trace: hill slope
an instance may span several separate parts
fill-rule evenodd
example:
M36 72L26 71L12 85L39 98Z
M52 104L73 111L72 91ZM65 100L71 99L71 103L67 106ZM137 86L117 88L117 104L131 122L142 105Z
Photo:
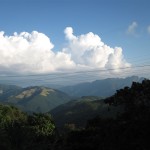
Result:
M22 88L18 86L14 85L10 85L0 84L0 101L4 101L6 99L11 95L14 95L22 91Z
M45 112L49 111L59 105L69 101L70 99L70 97L66 94L60 91L49 88L44 87L34 86L35 87L31 87L15 89L14 91L9 89L8 92L6 89L6 92L1 92L0 98L0 102L13 104L18 107L25 111L32 112ZM4 91L3 87L2 89L1 87L1 91ZM9 92L10 91L12 92Z
M149 138L150 128L149 129L150 123L150 80L143 80L142 84L134 82L130 88L127 87L116 92L116 94L109 98L105 100L105 103L116 107L124 105L124 112L114 118L103 118L100 116L94 118L88 121L86 127L83 129L78 129L72 128L67 137L62 145L61 149L72 150L83 149L87 149L91 150L95 149L100 150L98 149L109 150L127 150L131 149L138 150L150 150Z
M53 117L58 128L59 126L60 128L65 126L65 124L73 124L78 127L84 127L86 124L87 120L99 115L106 118L110 118L115 117L118 113L122 111L122 106L114 107L116 106L109 106L109 104L104 102L100 97L85 96L76 100L71 101L65 104L59 106L50 111L50 113Z

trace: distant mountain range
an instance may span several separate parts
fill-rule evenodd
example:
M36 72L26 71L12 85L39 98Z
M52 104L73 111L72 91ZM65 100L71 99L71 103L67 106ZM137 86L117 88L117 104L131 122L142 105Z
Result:
M51 88L43 86L32 86L24 88L14 85L10 85L0 84L0 102L3 103L10 103L20 108L24 111L31 112L46 112L50 111L58 106L62 104L64 104L72 100L73 99L77 99L84 96L95 96L95 97L92 97L92 99L100 99L96 97L96 96L100 97L103 98L108 97L112 95L118 90L125 87L125 86L129 86L130 87L133 81L137 82L141 82L144 78L140 78L136 76L132 76L124 79L120 78L110 78L102 80L97 80L92 82L79 84L77 85L69 86L58 89L58 90ZM87 97L85 97L86 101L84 101L85 105L87 104L87 99ZM79 101L73 101L73 103L71 103L71 105L77 102ZM91 97L88 97L88 101L89 99L91 102Z
M50 111L54 119L56 124L59 129L63 128L67 125L74 125L77 127L85 127L87 120L89 120L99 115L101 119L111 118L115 119L126 111L130 109L131 109L131 112L137 111L133 106L133 105L137 108L142 110L139 111L146 111L142 108L144 107L148 107L148 111L150 106L149 98L150 80L143 80L142 83L133 82L130 88L129 87L125 87L119 90L113 95L107 98L103 99L99 97L93 96L85 96L80 98L61 105L57 107Z
M49 111L59 105L67 102L70 101L71 97L66 94L58 90L53 89L45 87L38 86L23 88L17 86L9 85L0 85L0 102L3 103L9 103L19 107L20 108L25 111L30 112L45 112Z
M131 86L133 81L136 82L140 82L145 78L140 78L137 76L131 76L133 77L121 78L109 78L101 80L97 80L92 82L87 82L71 86L66 86L59 89L60 90L70 95L71 96L77 97L86 96L95 96L108 97L112 95L118 90L125 87L126 86L130 87Z

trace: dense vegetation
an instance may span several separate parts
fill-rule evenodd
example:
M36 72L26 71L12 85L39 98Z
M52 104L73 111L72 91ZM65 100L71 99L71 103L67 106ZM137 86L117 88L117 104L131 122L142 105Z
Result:
M111 105L111 106L107 103L100 97L89 96L85 96L78 99L73 100L69 102L59 106L53 109L50 113L53 117L57 127L59 128L63 128L65 126L69 124L73 124L72 125L80 128L85 127L87 120L91 119L96 116L100 116L99 115L103 118L115 118L117 114L121 112L123 107L121 106L117 106Z
M125 87L124 89L120 90L113 96L104 101L110 105L116 105L114 106L123 105L124 107L124 112L119 115L115 118L101 118L101 116L98 116L88 121L85 129L79 130L75 129L70 132L67 137L62 149L70 150L87 149L96 150L94 149L101 150L130 150L128 149L137 150L149 150L150 148L149 140L150 136L150 80L143 80L142 84L138 83L133 83L131 88Z
M51 117L47 114L37 114L29 115L25 114L16 108L11 106L5 105L0 105L0 149L5 150L25 150L29 149L34 150L78 150L82 149L97 150L130 150L128 149L137 150L149 150L150 148L149 140L150 134L150 80L145 80L141 83L133 83L131 88L126 87L123 89L117 91L116 94L111 97L104 100L105 103L110 106L106 111L110 111L111 106L116 107L120 106L124 109L115 115L117 117L106 117L96 116L92 119L88 120L86 126L83 128L77 127L72 124L66 125L66 129L64 133L59 134Z
M52 119L50 115L46 114L38 114L28 115L22 112L18 109L12 106L6 105L0 105L0 149L3 150L25 150L29 149L34 150L45 150L52 146L54 143L55 136L56 134L55 130L55 126Z

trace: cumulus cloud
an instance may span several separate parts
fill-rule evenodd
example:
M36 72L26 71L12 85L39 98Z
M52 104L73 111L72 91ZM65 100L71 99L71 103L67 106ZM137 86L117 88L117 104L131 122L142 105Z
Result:
M65 71L74 69L79 70L84 69L82 68L89 69L106 68L116 69L124 67L128 67L131 65L126 62L123 56L123 50L119 47L112 48L102 42L101 38L97 35L91 32L82 35L76 36L73 34L73 30L71 27L67 27L64 31L67 42L65 47L61 50L57 52L54 51L54 46L49 37L48 38L45 34L34 31L32 33L24 32L19 33L15 33L11 36L5 36L4 32L0 32L0 73L49 73L59 71Z
M67 54L62 52L54 53L52 49L53 49L54 46L50 40L45 34L37 32L38 31L33 31L31 34L26 32L23 32L19 34L15 33L14 34L13 36L6 36L5 37L4 32L0 32L0 72L4 72L31 73L40 73L53 72L60 69L72 68L75 64L74 63L71 59L71 56Z
M136 29L138 26L137 22L133 21L135 22L131 22L133 23L129 25L127 30L127 34L130 35L134 35L135 37L136 33Z
M72 40L77 38L73 35L73 29L71 27L67 27L64 31L65 34L67 39Z
M122 53L122 49L119 47L112 48L102 42L101 38L97 35L91 32L88 33L83 35L77 36L73 35L73 30L71 27L67 27L64 32L68 41L68 46L65 48L63 50L64 53L69 54L71 55L71 59L77 64L75 65L85 66L93 68L104 68L115 69L125 67L129 67L130 65L130 64L126 62L124 58Z

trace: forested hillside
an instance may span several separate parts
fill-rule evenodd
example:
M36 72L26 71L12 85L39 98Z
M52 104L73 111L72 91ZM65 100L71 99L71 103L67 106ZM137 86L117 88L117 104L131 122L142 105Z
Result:
M13 105L18 107L22 110L28 112L40 112L44 113L47 112L61 104L63 104L71 100L71 97L64 93L58 90L41 86L36 86L23 88L15 86L7 85L0 85L0 102L3 103L8 103L13 104Z
M85 96L78 99L73 100L67 103L61 105L57 107L50 111L50 113L53 117L58 128L61 128L65 126L71 125L82 128L83 127L85 127L87 120L91 119L96 116L100 116L106 118L114 118L118 115L117 114L122 112L123 110L123 106L115 106L111 105L111 106L107 103L105 103L104 99L95 96Z
M110 109L107 109L108 112L111 111L111 107L113 107L113 111L117 108L121 106L120 113L118 112L115 117L113 116L105 117L100 114L88 120L84 127L76 126L73 124L67 124L59 132L50 114L38 114L28 115L22 112L18 109L12 106L6 105L0 105L0 149L5 150L26 150L30 149L35 150L78 150L82 149L97 150L130 150L128 149L137 150L149 150L150 148L149 140L150 136L150 84L150 80L145 80L141 83L134 82L131 87L132 88L126 87L123 89L119 90L112 96L102 101L107 105L108 105ZM96 108L96 105L90 104L91 108ZM90 111L85 115L90 115ZM94 100L93 103L98 102Z
M142 84L134 82L130 88L126 87L120 90L113 96L105 100L107 104L115 106L124 105L124 112L119 115L115 118L102 118L100 115L88 121L85 129L80 130L72 128L72 126L69 126L71 131L68 135L62 149L69 150L87 149L91 150L95 150L95 149L99 150L103 149L104 150L130 150L128 149L137 150L149 150L150 148L149 140L150 136L150 94L150 80L143 80Z

